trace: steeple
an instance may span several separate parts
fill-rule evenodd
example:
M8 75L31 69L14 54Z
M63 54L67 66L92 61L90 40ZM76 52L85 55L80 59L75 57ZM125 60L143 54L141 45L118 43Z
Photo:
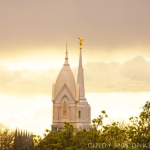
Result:
M67 43L66 46L66 51L65 62L57 78L54 90L54 94L53 97L56 98L56 97L59 93L64 85L66 85L69 89L71 93L73 96L74 98L76 95L76 88L75 79L69 64L68 61L68 56Z
M86 100L85 97L84 81L84 76L82 62L82 40L83 42L82 38L79 38L80 42L80 49L79 64L78 71L77 84L79 84L80 90L79 89L79 94L80 100Z
M69 65L68 60L68 52L67 47L68 45L66 43L66 51L65 64L63 65Z
M80 36L79 41L80 39L80 47L79 64L77 80L77 85L73 74L73 73L68 62L68 56L67 43L66 46L65 62L60 72L57 77L56 82L52 87L52 98L53 106L52 123L51 128L52 126L52 130L57 130L62 128L63 130L63 122L71 122L73 125L75 130L79 130L84 128L89 129L91 126L91 108L87 101L85 97L84 82L84 78L82 62L82 44L83 40Z

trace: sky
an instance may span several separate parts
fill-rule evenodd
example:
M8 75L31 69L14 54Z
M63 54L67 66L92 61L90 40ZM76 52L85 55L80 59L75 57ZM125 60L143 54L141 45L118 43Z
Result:
M77 76L77 70L79 58L79 45L78 36L83 37L83 59L85 82L85 87L87 98L93 109L94 107L97 111L92 113L92 118L97 117L101 109L105 108L111 115L111 118L125 118L139 113L141 105L150 99L150 45L150 0L143 1L139 0L127 0L123 1L117 0L84 0L80 1L66 0L61 0L57 1L53 0L26 0L22 1L14 0L0 0L0 121L14 128L18 126L40 134L44 131L45 128L50 128L51 120L51 88L56 79L59 72L64 62L66 43L68 44L69 62L76 80ZM128 106L132 104L133 108ZM100 105L94 105L98 103Z

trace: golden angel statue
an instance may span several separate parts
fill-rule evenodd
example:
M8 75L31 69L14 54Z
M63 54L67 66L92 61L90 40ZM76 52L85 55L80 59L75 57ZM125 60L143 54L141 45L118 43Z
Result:
M82 48L82 44L83 40L82 37L78 37L80 46L80 48Z

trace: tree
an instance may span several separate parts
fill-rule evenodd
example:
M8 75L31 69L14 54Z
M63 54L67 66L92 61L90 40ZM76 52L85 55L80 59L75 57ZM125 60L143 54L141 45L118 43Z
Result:
M70 149L72 145L72 141L74 130L74 129L73 125L67 122L65 122L64 125L63 130L60 132L55 131L51 131L47 129L46 128L46 132L48 133L44 134L44 138L42 141L40 136L35 136L34 139L35 142L38 143L36 147L36 150L52 150L56 149L57 150L68 149L68 150Z
M47 130L44 139L38 136L35 136L35 140L37 144L36 149L37 150L89 150L87 149L95 150L99 149L112 150L140 149L142 150L147 149L149 149L150 143L150 102L146 102L146 103L142 108L142 110L138 117L131 117L130 119L130 123L125 125L124 121L120 122L117 122L113 121L112 123L104 125L103 120L108 117L105 111L102 111L100 115L96 118L92 120L92 125L91 129L87 130L86 129L80 130L79 130L75 132L73 127L74 126L69 123L65 122L64 126L60 132ZM101 143L105 143L105 147L101 147ZM132 143L137 144L133 146L132 148ZM142 144L148 144L146 145L142 146L144 145Z
M7 127L2 124L0 124L0 150L12 150L13 146L14 134L14 132L12 131Z
M32 134L30 134L26 131L25 133L25 131L21 131L17 129L16 128L14 140L13 147L14 150L33 150L34 149L33 140Z
M130 140L132 143L136 143L145 144L144 149L149 149L150 137L150 103L148 100L145 105L142 107L142 111L138 117L132 117L130 118L131 124L130 123L128 132Z

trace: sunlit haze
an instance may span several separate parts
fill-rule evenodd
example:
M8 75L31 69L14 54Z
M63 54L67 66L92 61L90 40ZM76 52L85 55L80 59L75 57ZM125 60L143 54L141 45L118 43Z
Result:
M142 106L148 100L150 100L150 10L150 0L143 1L139 0L127 0L123 1L119 0L114 1L110 0L96 0L92 1L88 0L77 1L69 0L62 0L58 1L54 0L46 0L42 1L36 0L17 1L19 0L7 1L0 1L0 121L14 129L15 127L28 130L37 134L43 134L46 128L51 128L52 118L52 103L51 99L52 89L52 84L56 82L57 76L65 61L66 42L68 45L68 51L69 63L74 74L75 80L77 80L77 74L79 59L79 45L78 36L83 36L83 48L82 52L84 71L86 97L91 106L91 113L92 119L97 117L103 109L107 111L109 117L108 122L111 120L124 120L128 121L129 116L138 115Z

